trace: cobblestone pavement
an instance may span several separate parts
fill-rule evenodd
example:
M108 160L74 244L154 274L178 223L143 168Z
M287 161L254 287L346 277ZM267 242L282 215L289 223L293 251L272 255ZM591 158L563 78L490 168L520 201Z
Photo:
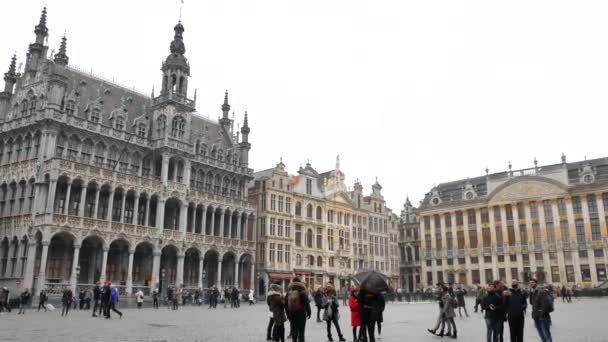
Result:
M15 310L11 313L0 316L0 340L4 342L13 341L201 341L209 342L218 341L230 342L264 341L268 315L265 305L260 304L252 306L244 305L239 309L219 308L211 311L205 307L181 307L177 312L166 309L154 310L150 308L138 309L123 309L124 316L121 320L117 314L110 320L91 317L88 311L72 311L67 318L61 317L59 311L45 313L29 310L26 315L17 315ZM608 341L606 322L608 299L586 299L568 304L556 301L552 330L555 341L591 342ZM437 307L432 303L417 303L413 304L397 303L388 305L384 315L385 321L380 342L423 341L441 341L439 337L431 336L426 330L436 317ZM456 318L460 341L484 341L485 327L481 314L470 312L471 318ZM308 342L327 341L324 323L316 323L312 318L307 325L306 338ZM350 326L350 311L345 307L341 307L341 326L348 341L352 341L352 332ZM525 328L525 341L540 341L528 317ZM472 311L472 301L469 301L469 311ZM504 340L509 341L507 331Z

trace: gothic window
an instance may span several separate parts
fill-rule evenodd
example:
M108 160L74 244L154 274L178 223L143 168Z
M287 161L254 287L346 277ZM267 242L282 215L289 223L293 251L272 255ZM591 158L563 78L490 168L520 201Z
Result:
M35 114L36 106L36 97L32 97L30 101L30 105L29 112L30 115L34 115Z
M96 123L98 123L100 120L100 110L96 108L93 108L90 115L90 121Z
M182 139L184 135L185 129L185 123L184 119L180 116L177 116L173 118L172 123L172 133L171 133L174 138Z
M28 102L27 100L23 100L21 110L21 116L27 116L27 112L29 107L28 106Z
M159 137L164 137L166 126L166 117L163 115L162 115L157 118L157 128Z
M115 128L118 130L123 130L124 128L124 117L122 116L117 116L115 122Z
M56 156L61 157L63 156L63 152L66 146L67 139L65 135L62 134L57 137L56 146Z
M145 138L146 134L146 125L144 123L140 123L139 122L138 127L137 135L142 138Z
M66 105L66 113L69 115L74 115L75 109L75 102L71 100L69 100Z

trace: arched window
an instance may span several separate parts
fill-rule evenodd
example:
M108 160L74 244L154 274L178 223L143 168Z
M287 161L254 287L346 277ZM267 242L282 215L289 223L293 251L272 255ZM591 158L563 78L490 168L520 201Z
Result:
M316 219L320 221L321 219L322 221L322 209L319 205L316 209Z
M117 116L115 122L115 128L118 130L123 130L124 128L124 117L122 116Z
M312 204L308 204L307 207L307 217L309 218L313 218L313 208Z
M157 119L157 128L159 137L164 137L165 133L166 125L166 116L162 115L160 115Z
M301 204L300 202L296 202L295 207L295 212L296 216L302 216L301 210L302 212Z
M28 108L29 108L27 100L23 100L21 108L21 116L27 116Z
M146 124L144 123L139 123L138 125L138 129L137 134L139 137L144 138L146 137Z
M310 255L308 255L307 258L307 265L310 266L314 266L315 264L315 260L314 256Z
M296 264L298 265L302 265L302 256L299 254L297 254L296 257Z
M35 113L37 103L36 98L37 97L32 97L30 101L29 115L34 115Z
M171 133L174 138L178 138L179 139L183 138L185 130L185 123L184 119L180 116L177 116L173 118L172 125L172 131Z
M320 256L318 256L317 259L317 267L323 267L323 258Z
M74 115L75 109L75 102L71 100L69 100L66 105L66 113L69 115Z
M97 108L93 108L91 112L90 119L91 122L98 123L100 120L100 110Z
M309 248L313 248L313 233L312 229L308 229L306 233L306 247Z

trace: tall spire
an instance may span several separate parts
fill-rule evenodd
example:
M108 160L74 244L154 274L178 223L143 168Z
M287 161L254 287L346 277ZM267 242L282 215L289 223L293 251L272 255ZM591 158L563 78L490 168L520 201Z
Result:
M61 42L59 51L54 57L54 61L55 63L60 65L65 66L67 65L69 61L69 57L67 55L67 39L65 34L65 32Z
M17 80L16 67L16 54L13 54L9 68L9 70L4 75L5 86L4 93L11 94L12 94L14 85L15 84Z
M224 100L223 104L221 108L223 113L223 119L229 119L229 112L231 107L230 106L228 100L228 90L226 90L225 93Z
M37 26L35 26L36 42L37 43L42 45L44 42L44 37L45 39L48 35L48 29L46 25L47 15L47 10L46 5L45 5L42 11L41 16L39 22Z
M340 169L340 158L339 153L336 158L336 165L335 169L338 170Z
M183 25L181 23L181 19L176 26L174 28L175 33L174 38L175 39L171 42L170 49L171 53L175 55L184 55L186 50L185 45L183 41L183 34L185 30Z

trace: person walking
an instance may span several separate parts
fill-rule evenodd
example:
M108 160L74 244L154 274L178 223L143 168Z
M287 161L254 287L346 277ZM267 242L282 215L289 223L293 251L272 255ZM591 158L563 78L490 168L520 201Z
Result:
M28 288L24 288L26 289L20 294L19 310L18 314L25 314L31 298L31 295Z
M353 341L358 341L360 336L360 331L357 333L357 327L360 330L361 324L360 308L359 304L357 300L357 296L358 292L353 288L350 293L350 296L348 301L348 305L351 311L351 323L353 335Z
M141 309L143 305L144 299L144 294L140 289L136 294L136 300L138 309Z
M110 284L111 290L110 288L110 292L109 307L108 307L106 319L110 319L111 317L111 311L113 311L119 314L119 315L121 319L123 315L122 312L116 309L116 304L118 303L119 299L119 295L118 290L115 286Z
M93 290L93 301L94 305L93 306L92 317L97 317L97 313L99 310L99 315L101 315L102 308L101 299L102 295L102 291L101 282L98 281L95 286Z
M437 335L437 329L438 331L441 327L441 331L443 331L445 327L445 320L443 317L443 308L445 304L443 301L443 283L437 283L434 294L433 294L438 304L439 313L434 328L428 329L426 330L433 335ZM443 333L440 334L443 335Z
M464 287L459 286L455 292L457 301L458 301L458 309L459 317L462 317L461 309L463 309L465 313L466 317L469 317L466 307L466 302L465 297L467 293L466 289L462 288Z
M546 289L540 288L538 287L538 283L536 279L532 278L529 283L531 290L529 302L532 307L532 317L533 319L540 338L542 342L552 342L552 336L550 330L551 322L551 318L550 314L553 310L552 305L550 302L549 295Z
M386 303L384 297L381 293L378 297L378 316L376 320L377 327L378 331L378 336L380 336L382 331L383 315L383 311L384 313Z
M79 292L79 307L78 305L79 310L83 310L85 308L86 300L86 291L87 290L83 289Z
M72 290L70 288L66 288L63 292L62 299L62 311L61 316L67 317L69 311L72 304L73 296Z
M272 336L271 340L275 342L285 342L285 322L288 320L285 314L286 308L286 304L284 299L281 293L281 287L276 284L272 284L268 292L267 303L269 307L269 311L271 312L271 321L272 325L270 330L272 330Z
M173 287L173 310L178 310L179 308L179 300L181 296L182 292L182 289L179 287Z
M338 320L339 320L339 307L338 300L336 297L336 292L332 285L328 285L325 290L327 301L324 307L325 311L324 312L323 318L327 323L327 331L328 341L333 341L331 330L331 324L333 323L335 327L339 337L339 341L345 341L340 328Z
M2 289L2 293L0 296L0 312L5 309L6 311L10 313L12 311L10 307L10 291L7 287L3 287Z
M500 292L499 285L496 281L493 283L488 284L487 294L482 301L482 307L485 311L485 317L487 331L486 336L487 342L498 342L502 324L504 322L501 317L500 311L502 310L503 302L502 296Z
M525 314L527 306L527 298L524 292L519 287L519 283L517 279L513 279L511 288L507 291L504 292L505 296L505 305L510 333L510 342L523 342Z
M349 295L349 287L345 284L342 288L342 302L343 300L342 306L346 306L348 305L348 301L350 296Z
M320 315L322 304L323 293L321 287L319 287L315 292L313 297L317 311L317 322L322 322Z
M239 308L240 306L239 295L239 291L237 287L233 287L231 293L231 299L232 301L231 306L234 308Z
M155 309L159 309L159 296L158 289L155 288L153 291L152 295L153 301L153 308Z
M474 308L474 312L477 313L478 311L478 307L482 305L481 304L483 299L487 294L487 292L485 288L479 285L477 287L476 299ZM483 307L481 307L481 311L483 314Z
M38 312L40 311L41 307L44 308L45 312L47 312L46 302L48 301L48 296L45 289L42 289L39 294L39 299Z
M306 289L306 285L300 281L299 277L294 277L292 282L288 286L287 299L286 297L287 305L287 313L292 324L292 329L291 333L293 342L305 342L305 334L306 320L311 318L311 308L307 290Z
M454 339L457 338L457 330L456 325L454 320L455 314L454 308L458 305L457 301L453 294L450 292L450 288L445 285L442 289L442 300L443 304L441 312L441 316L442 318L448 326L448 333L444 336L449 336ZM444 337L443 328L438 336Z
M360 290L357 298L360 308L361 324L360 337L361 341L368 342L375 342L375 326L381 311L381 306L379 297L380 295L361 289Z
M104 318L109 316L111 293L111 282L105 282L103 288L103 290L101 300L102 305L103 309L103 314Z

